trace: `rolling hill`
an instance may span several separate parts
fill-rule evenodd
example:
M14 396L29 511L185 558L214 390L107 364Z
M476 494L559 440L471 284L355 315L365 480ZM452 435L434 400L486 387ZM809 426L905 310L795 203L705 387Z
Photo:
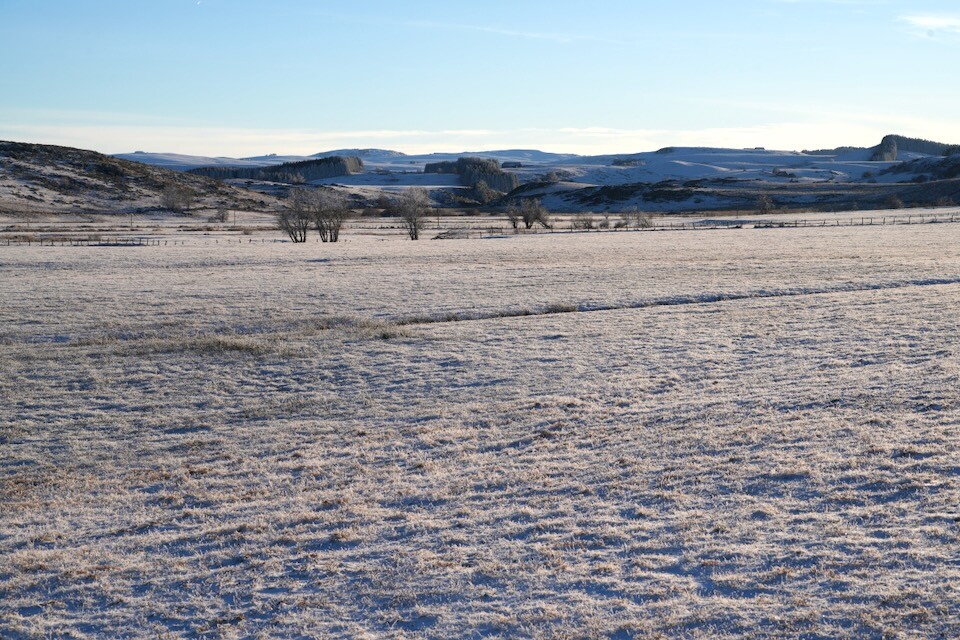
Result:
M794 151L692 147L670 147L650 152L585 156L515 149L456 154L444 153L409 155L385 149L342 149L305 156L272 155L244 158L212 157L139 152L112 156L72 148L9 142L0 143L0 213L59 212L130 212L159 208L162 191L170 186L194 194L197 207L225 206L243 209L272 209L289 186L273 175L285 167L311 166L353 154L357 167L348 171L302 173L304 181L316 185L332 185L371 207L381 195L416 186L427 186L438 204L469 207L472 196L464 185L444 175L425 175L424 168L454 163L467 156L498 162L518 187L491 206L503 205L524 198L541 198L553 211L616 211L634 207L654 211L749 209L761 194L768 195L779 208L857 208L882 206L899 198L906 204L933 205L960 201L960 179L957 175L957 146L888 135L875 148L841 147L832 150Z
M266 209L276 205L276 200L272 197L208 178L76 148L15 142L0 142L0 213L11 215L54 213L127 213L161 208L161 197L168 190L189 194L195 208Z

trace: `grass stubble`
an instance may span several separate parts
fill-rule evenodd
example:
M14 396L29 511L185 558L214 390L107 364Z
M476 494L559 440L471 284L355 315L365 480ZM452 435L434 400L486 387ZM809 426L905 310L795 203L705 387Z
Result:
M603 238L577 258L563 238L511 238L504 243L430 243L421 255L383 243L337 250L327 280L313 267L273 278L278 261L301 265L296 247L245 249L213 260L204 248L152 253L135 274L103 248L66 253L60 261L35 248L5 251L0 260L17 282L4 293L0 371L0 635L6 637L471 637L604 638L651 637L955 637L960 634L960 471L957 349L960 262L951 225L925 229L769 230L763 240L741 233L709 246L719 232ZM778 287L808 294L697 301L701 294L771 291ZM645 306L643 300L660 297L691 303ZM480 252L472 264L451 259L465 250Z

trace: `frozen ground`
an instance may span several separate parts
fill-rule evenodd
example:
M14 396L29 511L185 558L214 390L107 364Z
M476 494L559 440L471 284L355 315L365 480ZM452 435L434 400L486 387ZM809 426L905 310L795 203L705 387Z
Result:
M946 638L960 636L960 416L957 335L960 328L960 224L654 233L559 234L420 243L359 234L343 244L190 245L171 247L1 247L0 257L0 637L32 637L591 637Z

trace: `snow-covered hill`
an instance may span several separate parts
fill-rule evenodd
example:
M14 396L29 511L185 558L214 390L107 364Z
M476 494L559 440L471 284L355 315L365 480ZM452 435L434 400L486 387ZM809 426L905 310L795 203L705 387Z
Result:
M900 193L911 184L935 180L941 173L926 165L942 163L950 145L890 135L874 147L841 147L826 150L798 151L749 148L670 147L648 152L587 156L520 149L410 155L386 149L338 149L305 156L270 155L238 159L140 153L121 156L143 162L186 169L198 166L262 166L335 155L361 157L365 171L356 175L313 181L317 184L335 184L358 198L372 200L380 193L416 186L428 187L438 202L470 202L470 194L453 194L464 187L457 179L424 174L425 165L471 156L498 160L505 171L514 173L525 190L512 196L543 197L544 203L560 210L616 210L629 207L668 211L676 210L750 207L761 192L770 194L777 206L881 206L886 199L895 197L920 205L956 199L954 184L930 193Z
M153 153L137 151L132 153L114 154L113 157L179 171L184 171L199 167L222 166L243 166L256 167L282 163L287 160L281 159L274 161L263 161L254 158L248 159L241 159L226 157L211 157L172 153Z
M369 168L378 169L408 171L412 168L422 171L424 164L442 161L451 161L463 156L491 158L501 162L544 165L576 160L582 157L575 154L562 154L520 149L515 150L471 151L409 155L396 150L345 148L325 151L309 155L291 155L271 154L241 158L200 156L172 153L157 153L138 151L131 153L115 154L115 157L177 170L188 170L193 168L215 166L259 167L333 156L360 157Z
M274 154L242 158L191 156L182 154L137 152L115 156L122 158L178 170L215 166L260 167L330 156L356 156L362 159L367 170L383 178L371 177L363 181L371 185L382 179L385 187L408 179L407 174L423 171L425 164L469 156L495 159L517 174L521 181L537 181L553 173L568 182L591 186L648 182L726 179L780 182L852 182L875 179L885 170L897 163L931 156L911 151L900 151L895 161L873 161L875 148L845 148L809 152L770 150L761 148L739 149L697 147L669 147L656 151L629 154L585 156L520 149L410 155L386 149L336 149L307 156Z

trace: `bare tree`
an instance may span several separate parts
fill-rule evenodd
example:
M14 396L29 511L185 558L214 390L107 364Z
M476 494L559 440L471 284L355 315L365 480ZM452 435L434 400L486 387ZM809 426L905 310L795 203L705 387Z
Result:
M382 192L376 199L376 207L383 210L384 213L388 215L395 215L396 204L395 201Z
M904 204L901 198L895 194L891 194L884 202L885 208L890 209L900 209L904 207Z
M551 223L549 213L539 199L528 199L522 201L520 208L521 217L526 229L532 228L535 224L539 224L545 228L551 228Z
M638 229L643 228L650 228L652 225L652 218L651 214L641 211L637 206L633 206L620 213L627 227L632 226Z
M313 195L306 189L294 189L290 193L286 207L277 214L278 227L287 234L293 243L304 243L311 223L313 219Z
M228 221L229 213L226 207L222 205L219 205L215 212L209 219L211 222L224 223Z
M774 204L772 198L766 194L758 196L756 203L756 209L759 214L768 214L773 212Z
M171 183L166 185L161 193L160 202L161 207L176 212L181 213L189 209L193 203L195 195L193 191L187 188Z
M592 215L588 213L579 213L572 218L571 223L571 229L576 230L590 230L594 228L594 221Z
M505 211L507 219L516 234L517 230L518 232L519 224L522 219L520 207L515 204L511 204L507 206Z
M429 214L429 196L426 189L415 187L406 190L400 195L396 202L400 217L404 224L411 240L418 240L422 229Z
M481 204L486 204L493 201L502 195L501 193L491 188L485 180L480 180L473 186L472 193L473 197Z
M314 224L323 242L337 242L342 226L351 214L347 199L342 195L333 191L319 191L314 194L313 207L312 211Z

